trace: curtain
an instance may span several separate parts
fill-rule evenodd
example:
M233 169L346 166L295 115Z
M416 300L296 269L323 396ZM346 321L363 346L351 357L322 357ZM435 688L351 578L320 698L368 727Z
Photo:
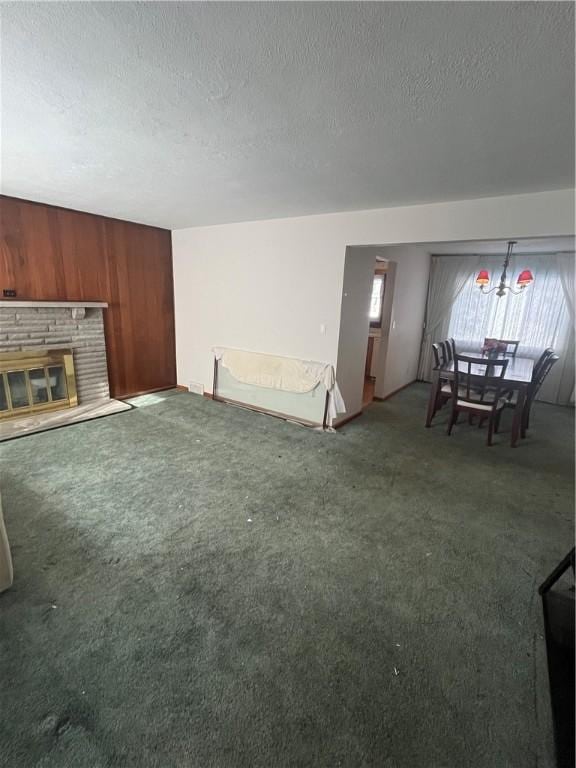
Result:
M418 371L418 379L429 381L431 377L432 361L432 344L436 341L447 338L451 313L454 303L469 279L473 279L478 265L478 256L432 256L427 302L425 325Z
M574 380L575 358L575 253L558 253L556 256L557 264L564 293L564 297L570 318L570 333L567 348L567 353L560 380L559 393L559 400L569 401L574 406L576 399L575 384Z
M553 347L560 359L540 390L539 399L559 403L569 403L574 391L574 301L573 297L574 279L574 257L566 254L547 254L545 255L513 256L508 272L508 280L515 288L515 280L521 269L531 269L535 281L519 295L509 294L499 298L495 292L488 295L481 293L475 283L475 274L470 275L452 305L447 333L438 338L454 337L459 349L478 349L485 337L520 340L518 355L536 359L546 347ZM503 257L487 256L481 258L482 266L490 271L492 287L500 279Z

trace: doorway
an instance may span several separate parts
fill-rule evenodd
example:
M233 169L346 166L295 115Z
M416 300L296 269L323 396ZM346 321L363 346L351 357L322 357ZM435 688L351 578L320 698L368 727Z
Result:
M376 378L380 357L383 320L384 300L385 301L388 266L388 262L381 257L376 257L369 308L369 331L367 343L362 406L367 407L374 399Z
M348 418L362 412L363 408L379 396L379 387L383 387L392 317L392 307L395 284L396 262L388 258L383 247L375 246L350 246L346 248L341 310L337 368L339 386L346 404Z

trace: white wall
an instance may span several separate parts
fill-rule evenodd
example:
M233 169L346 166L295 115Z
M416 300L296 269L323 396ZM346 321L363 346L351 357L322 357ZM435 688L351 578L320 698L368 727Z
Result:
M420 246L408 245L389 247L381 250L383 256L396 265L392 299L391 323L388 338L381 341L381 346L386 345L381 351L376 377L375 396L385 397L416 379L421 346L431 257L426 249Z
M574 234L574 192L561 191L405 207L233 224L173 231L173 247L178 383L200 382L210 392L212 383L212 345L221 345L324 361L336 364L345 253L347 245L418 243L437 241L546 236Z
M348 248L346 254L343 281L337 364L337 380L349 415L361 411L370 320L369 315L370 298L374 276L375 257L372 248Z
M430 263L430 255L425 247L410 245L386 247L350 247L346 250L337 363L338 382L347 406L347 415L361 411L369 323L368 310L376 255L386 258L390 266L384 299L382 333L375 340L377 354L375 396L385 397L416 379L422 336Z
M382 393L382 382L384 378L389 340L392 329L392 314L397 264L393 261L388 261L386 286L382 310L382 321L380 337L377 351L375 368L373 374L376 380L374 395L382 398L382 394L376 394L376 389Z
M308 219L301 219L295 228L290 220L173 231L173 251L178 382L187 386L191 382L200 382L211 392L213 368L211 346L218 345L320 361L336 363L336 355L345 247L334 237L327 237L310 225Z

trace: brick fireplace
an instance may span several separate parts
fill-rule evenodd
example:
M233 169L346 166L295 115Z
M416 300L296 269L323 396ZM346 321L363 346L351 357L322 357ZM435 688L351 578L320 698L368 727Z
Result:
M4 408L0 423L0 438L67 423L66 418L72 421L95 417L103 409L109 413L111 404L116 404L121 411L129 407L110 398L103 316L107 304L103 302L0 301L0 374L4 395L0 391L0 407ZM64 371L72 371L76 397L59 404L67 408L68 417L64 417L56 397L50 389L52 378L58 374L57 365L52 361L60 355L63 361ZM22 372L17 375L12 373L12 381L20 393L21 415L14 408L9 415L6 410L10 402L10 382L7 370ZM29 407L41 397L43 401L38 408ZM71 383L66 389L67 396L72 388ZM27 391L29 400L23 402ZM24 360L22 366L17 365L19 360Z

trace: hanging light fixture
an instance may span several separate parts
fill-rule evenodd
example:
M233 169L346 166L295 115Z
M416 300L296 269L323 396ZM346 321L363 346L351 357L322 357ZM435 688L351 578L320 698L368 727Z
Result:
M507 291L513 294L519 294L528 286L533 282L534 278L531 271L527 269L522 270L518 278L516 283L518 290L514 290L511 284L507 283L507 271L509 266L513 248L517 241L509 241L507 251L499 284L489 289L486 288L490 281L489 271L483 269L479 271L475 281L482 293L489 294L496 290L496 295L500 297L506 295Z

